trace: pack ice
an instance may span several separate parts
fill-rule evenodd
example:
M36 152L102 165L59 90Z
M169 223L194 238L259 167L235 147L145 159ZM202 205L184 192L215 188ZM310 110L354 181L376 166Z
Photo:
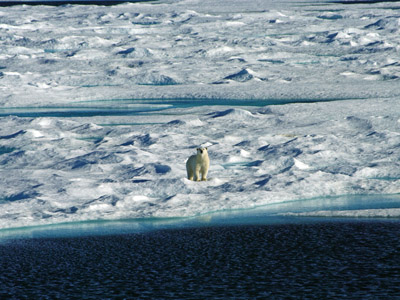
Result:
M279 214L287 202L300 203L295 210L283 213L299 215L399 217L400 199L400 120L399 7L398 3L348 4L311 2L306 4L293 1L283 4L272 1L216 1L180 0L116 5L110 7L92 6L84 10L79 6L42 7L17 6L0 9L0 228L5 228L90 220L162 217L187 217L218 211L274 206ZM208 182L193 182L186 179L185 161L201 145L208 145L211 164ZM362 197L351 201L351 209L335 205L336 198L347 195L368 195L368 207ZM325 207L309 207L303 212L300 204L308 199L323 199ZM386 194L391 200L383 205Z

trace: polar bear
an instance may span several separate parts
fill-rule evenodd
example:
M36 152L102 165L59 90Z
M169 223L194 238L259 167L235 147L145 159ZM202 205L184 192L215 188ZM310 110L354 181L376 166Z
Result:
M189 180L200 181L200 180L205 181L207 180L207 175L210 163L208 154L208 150L207 147L203 148L202 146L201 148L197 148L197 154L195 155L190 156L186 163L187 175ZM201 176L200 178L200 174L201 172Z

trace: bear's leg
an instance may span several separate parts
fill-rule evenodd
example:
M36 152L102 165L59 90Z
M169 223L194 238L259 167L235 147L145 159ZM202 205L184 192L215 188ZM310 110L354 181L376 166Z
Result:
M193 181L194 180L193 176L194 178L193 170L191 169L187 169L187 176L189 180Z
M195 174L195 181L200 181L200 169L201 171L200 165L198 168L196 165Z
M202 176L201 180L203 181L207 181L207 178L208 170L207 170L203 168L202 171Z

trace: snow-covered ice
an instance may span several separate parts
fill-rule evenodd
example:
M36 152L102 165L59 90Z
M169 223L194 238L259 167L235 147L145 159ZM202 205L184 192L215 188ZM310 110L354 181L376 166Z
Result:
M281 3L274 1L217 1L182 0L175 1L127 4L110 7L94 6L83 10L81 6L47 7L20 6L0 8L0 74L1 104L9 106L64 104L79 100L170 98L279 99L300 99L304 100L391 97L400 94L397 84L400 75L398 56L400 46L398 3L387 3L348 5L333 3L292 1Z
M400 34L399 3L349 4L292 1L283 4L273 1L218 1L180 0L90 7L84 10L78 5L0 7L0 228L103 219L111 220L158 217L188 217L218 211L275 206L274 214L333 216L373 216L400 217L400 200L395 195L400 193ZM185 162L199 145L208 146L211 163L208 182L193 182L186 179ZM351 209L334 204L343 194L377 198L372 206L363 207L363 200L352 201ZM310 199L332 199L312 208L287 210L285 203L299 203ZM379 201L386 197L392 199L389 206L381 207Z

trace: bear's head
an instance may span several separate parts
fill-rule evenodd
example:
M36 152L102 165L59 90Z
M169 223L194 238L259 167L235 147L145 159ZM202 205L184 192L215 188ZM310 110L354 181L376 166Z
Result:
M208 151L207 147L200 147L202 148L197 148L197 154L203 156L207 155L208 153Z

